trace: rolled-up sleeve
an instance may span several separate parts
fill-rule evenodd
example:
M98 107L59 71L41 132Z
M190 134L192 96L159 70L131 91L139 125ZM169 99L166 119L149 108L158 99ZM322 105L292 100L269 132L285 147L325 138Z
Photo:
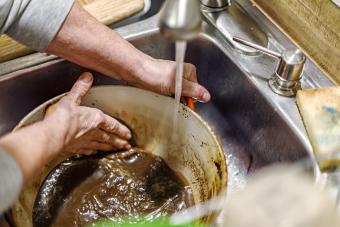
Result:
M58 32L73 5L74 0L0 0L0 29L1 33L5 33L14 39L31 48L38 51L45 51Z

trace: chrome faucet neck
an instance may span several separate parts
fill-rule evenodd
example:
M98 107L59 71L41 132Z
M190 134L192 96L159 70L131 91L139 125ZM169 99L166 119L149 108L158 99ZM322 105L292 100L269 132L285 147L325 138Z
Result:
M207 7L216 8L223 8L231 4L231 0L201 0L201 4Z
M160 28L161 32L165 37L170 39L174 41L185 41L193 39L198 36L201 31L201 24L202 22L200 8L200 4L198 0L167 0L162 10L160 20Z

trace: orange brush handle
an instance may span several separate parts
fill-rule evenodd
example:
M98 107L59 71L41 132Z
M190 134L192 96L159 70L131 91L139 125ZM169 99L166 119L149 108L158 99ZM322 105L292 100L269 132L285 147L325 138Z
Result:
M189 97L185 97L186 104L190 109L194 111L195 110L195 106L193 98Z

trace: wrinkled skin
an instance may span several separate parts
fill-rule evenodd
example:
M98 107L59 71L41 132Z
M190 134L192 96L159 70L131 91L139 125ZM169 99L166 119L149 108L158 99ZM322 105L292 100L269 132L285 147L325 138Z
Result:
M128 141L131 137L131 133L128 128L123 125L113 118L105 114L101 111L97 109L88 107L80 106L81 101L91 87L93 80L91 73L83 73L74 85L69 93L56 104L49 108L45 121L57 128L59 125L63 125L60 135L62 135L63 145L63 152L71 154L84 154L89 155L97 150L108 151L118 148L120 149L124 148L129 149L130 147Z

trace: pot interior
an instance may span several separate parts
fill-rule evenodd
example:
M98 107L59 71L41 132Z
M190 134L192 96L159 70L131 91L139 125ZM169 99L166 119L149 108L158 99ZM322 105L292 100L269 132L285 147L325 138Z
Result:
M137 146L155 155L162 157L170 168L174 171L181 174L188 182L192 190L193 199L195 204L203 202L217 195L221 192L226 190L227 182L227 171L225 157L220 145L210 127L194 112L182 104L177 114L177 127L173 130L174 113L175 104L173 99L140 89L131 87L121 86L99 86L91 89L84 99L82 105L97 108L101 110L107 114L122 120L127 125L131 128ZM42 183L51 170L68 157L61 155L45 166L40 175L35 181L22 192L18 201L12 208L12 216L16 226L32 226L32 212L35 199ZM20 122L16 129L43 119L45 112L47 106L58 101L61 95L43 104L35 109ZM205 221L210 222L214 219L214 214L205 218ZM175 142L171 139L173 135L173 131L176 136Z

